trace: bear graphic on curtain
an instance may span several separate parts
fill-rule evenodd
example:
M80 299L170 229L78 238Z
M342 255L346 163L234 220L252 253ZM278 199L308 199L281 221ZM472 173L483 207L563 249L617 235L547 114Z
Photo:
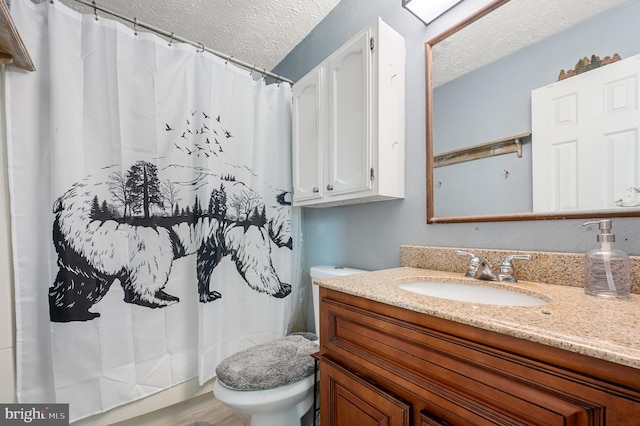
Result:
M57 255L58 273L49 290L49 313L51 322L88 321L101 315L89 310L104 297L117 279L124 290L124 302L151 308L161 308L179 302L179 298L164 291L174 260L196 254L197 288L200 303L207 303L223 297L220 293L210 289L211 273L224 257L231 256L238 273L251 288L278 298L286 297L291 291L290 284L281 282L271 260L271 245L293 249L287 213L283 208L289 205L287 190L275 191L271 200L264 200L262 196L230 173L219 174L209 168L190 165L171 164L160 170L152 162L139 160L126 170L117 165L105 167L76 183L54 202L53 241ZM182 124L166 123L163 130L173 139L172 155L209 158L223 156L225 144L233 143L233 134L222 126L220 114L214 118L202 111L191 110ZM186 170L188 181L173 179L178 174L184 176ZM208 198L197 197L205 191Z
M73 422L196 379L201 386L214 377L217 365L232 353L282 337L298 325L301 290L300 211L291 207L291 85L265 82L211 54L143 32L136 34L121 23L75 12L59 2L12 1L11 13L38 69L34 74L8 68L5 72L7 153L16 302L16 392L19 403L50 401L70 404L69 419Z

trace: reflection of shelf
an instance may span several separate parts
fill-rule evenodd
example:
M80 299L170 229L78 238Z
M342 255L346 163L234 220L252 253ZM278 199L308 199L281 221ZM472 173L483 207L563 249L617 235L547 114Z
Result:
M522 139L531 135L531 132L521 134L485 143L465 148L450 151L434 156L434 168L440 167L483 158L516 152L518 157L522 157Z
M23 42L20 37L11 17L9 10L4 0L0 0L0 63L6 64L10 64L17 67L31 71L36 70Z

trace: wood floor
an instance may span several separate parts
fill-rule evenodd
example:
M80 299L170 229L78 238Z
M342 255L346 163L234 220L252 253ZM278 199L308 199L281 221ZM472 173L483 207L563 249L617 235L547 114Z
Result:
M206 394L177 405L142 416L125 422L117 423L117 426L250 426L250 416L245 414L236 412L222 404L210 394ZM302 419L301 426L311 426L313 422L313 414L311 409ZM285 426L298 426L296 425L282 425ZM169 417L172 420L165 420ZM170 416L166 414L170 412Z
M117 424L117 426L250 426L250 416L245 414L236 412L221 403L210 394L206 394L201 396L171 407L161 410L123 422ZM172 420L165 420L170 417Z
M245 414L236 412L216 400L211 404L207 404L207 406L194 409L193 412L186 413L182 416L164 424L167 426L207 426L211 425L220 426L250 426L250 416Z

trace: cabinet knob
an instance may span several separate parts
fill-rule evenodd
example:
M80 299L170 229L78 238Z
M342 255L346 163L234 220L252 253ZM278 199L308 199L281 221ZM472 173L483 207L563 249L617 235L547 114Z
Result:
M333 186L334 185L328 184L327 186L327 190L332 191L334 189Z
M317 193L319 192L319 188L318 187L314 187L312 191L314 192L312 193Z

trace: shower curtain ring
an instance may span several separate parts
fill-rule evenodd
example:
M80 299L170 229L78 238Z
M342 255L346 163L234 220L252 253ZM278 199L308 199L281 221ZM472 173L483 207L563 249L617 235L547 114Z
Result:
M203 53L205 51L205 47L203 43L202 42L198 42L198 43L200 46L200 50L198 50L199 53Z
M168 45L170 48L172 45L174 35L173 31L170 36L170 39Z
M251 69L249 73L251 77L252 75L253 77L253 72L255 71L256 67L256 65L254 65L252 69Z
M95 1L96 0L92 1L93 9L96 22L97 21L99 21L99 19L97 13L97 6Z
M137 17L134 17L134 35L136 36L138 35L137 26L138 26Z
M233 58L233 55L229 55L231 56L228 56L225 62L225 65L227 65L229 61Z

